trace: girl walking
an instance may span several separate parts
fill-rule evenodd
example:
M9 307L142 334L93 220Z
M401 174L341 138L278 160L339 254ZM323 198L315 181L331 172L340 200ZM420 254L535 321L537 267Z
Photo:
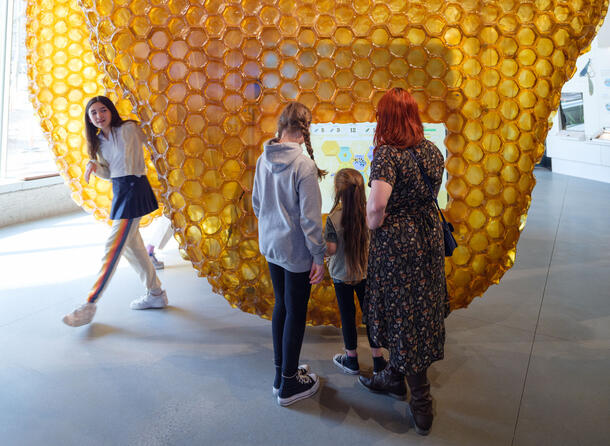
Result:
M305 329L307 308L312 284L321 282L324 272L323 262L325 247L322 237L321 198L318 179L327 174L318 168L314 162L309 130L312 118L310 110L301 103L295 102L286 106L278 120L278 136L264 144L264 151L257 162L252 195L253 210L258 219L259 249L268 262L275 298L272 326L275 368L273 394L277 396L278 405L286 406L315 394L319 387L319 380L315 373L308 374L308 367L299 367L298 363ZM310 158L303 154L301 143L305 143Z
M158 204L145 173L145 165L142 149L145 137L137 122L132 120L123 120L111 100L103 96L96 96L87 103L85 111L85 124L89 155L91 159L87 165L84 178L88 182L92 173L100 177L112 180L113 194L110 217L113 221L110 234L106 244L101 270L85 304L65 316L62 321L70 326L76 327L90 323L96 313L96 304L107 286L123 253L148 290L146 295L131 302L131 309L164 308L168 303L166 292L162 288L139 231L140 218L158 208Z
M362 309L366 282L366 276L369 242L369 232L366 222L366 201L363 176L356 169L344 168L337 172L334 179L335 191L335 198L333 206L326 220L325 235L330 275L333 281L341 318L345 350L343 354L336 354L333 359L334 364L346 373L356 375L360 372L357 351L357 332L355 320L356 312L354 297L355 292ZM371 338L367 327L367 335L373 358L373 373L381 372L386 365L381 349Z

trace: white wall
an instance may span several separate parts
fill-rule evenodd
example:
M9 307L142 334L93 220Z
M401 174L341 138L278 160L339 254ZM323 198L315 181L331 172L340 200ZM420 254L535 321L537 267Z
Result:
M79 206L71 199L69 187L64 184L60 177L41 180L0 185L0 227L63 214L80 210Z
M607 79L610 83L610 24L610 20L606 20L597 37L591 45L591 51L581 56L577 62L577 73L563 87L562 92L583 93L583 98L585 129L584 133L561 131L558 113L546 138L547 157L552 158L552 170L558 173L605 182L610 182L610 141L594 140L604 127L610 128L610 111L606 109L606 104L610 104L610 86L603 83ZM595 75L592 79L594 88L593 95L589 94L589 85L587 76L582 77L578 75L590 59L592 63L592 69Z

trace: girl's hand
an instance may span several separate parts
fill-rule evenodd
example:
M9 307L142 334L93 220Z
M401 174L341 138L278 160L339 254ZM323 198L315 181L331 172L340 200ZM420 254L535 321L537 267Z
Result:
M315 263L313 263L311 269L309 277L310 279L310 284L315 285L313 284L317 284L321 282L324 276L324 265L319 265Z
M92 161L89 161L87 164L84 176L86 183L88 183L90 179L91 173L95 172L97 168L96 164Z
M336 253L337 247L337 243L330 242L326 242L326 246L327 248L325 253L325 257L327 257L327 258L332 256Z

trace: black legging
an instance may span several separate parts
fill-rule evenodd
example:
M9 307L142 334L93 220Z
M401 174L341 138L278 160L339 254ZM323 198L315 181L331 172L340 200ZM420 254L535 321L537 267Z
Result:
M300 273L293 273L275 264L268 263L275 296L275 304L272 319L272 326L274 353L274 359L276 366L281 366L283 375L289 377L297 373L300 353L304 335L308 302L310 295L311 286L308 271Z
M335 291L341 316L342 330L346 350L355 350L357 347L357 332L355 320L356 310L354 299L354 292L355 292L362 310L365 291L366 280L362 280L361 282L355 285L349 285L345 283L334 283ZM368 324L366 330L370 348L380 348L371 338Z

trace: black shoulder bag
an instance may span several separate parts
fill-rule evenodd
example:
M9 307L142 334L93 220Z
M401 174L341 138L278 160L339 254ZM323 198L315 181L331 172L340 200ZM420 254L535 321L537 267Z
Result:
M428 176L423 169L414 153L410 149L406 149L416 163L422 175L424 181L438 210L442 220L442 226L444 238L445 256L450 257L457 246L457 243L453 235L454 229L453 225L449 222L447 222L439 205L430 180Z

